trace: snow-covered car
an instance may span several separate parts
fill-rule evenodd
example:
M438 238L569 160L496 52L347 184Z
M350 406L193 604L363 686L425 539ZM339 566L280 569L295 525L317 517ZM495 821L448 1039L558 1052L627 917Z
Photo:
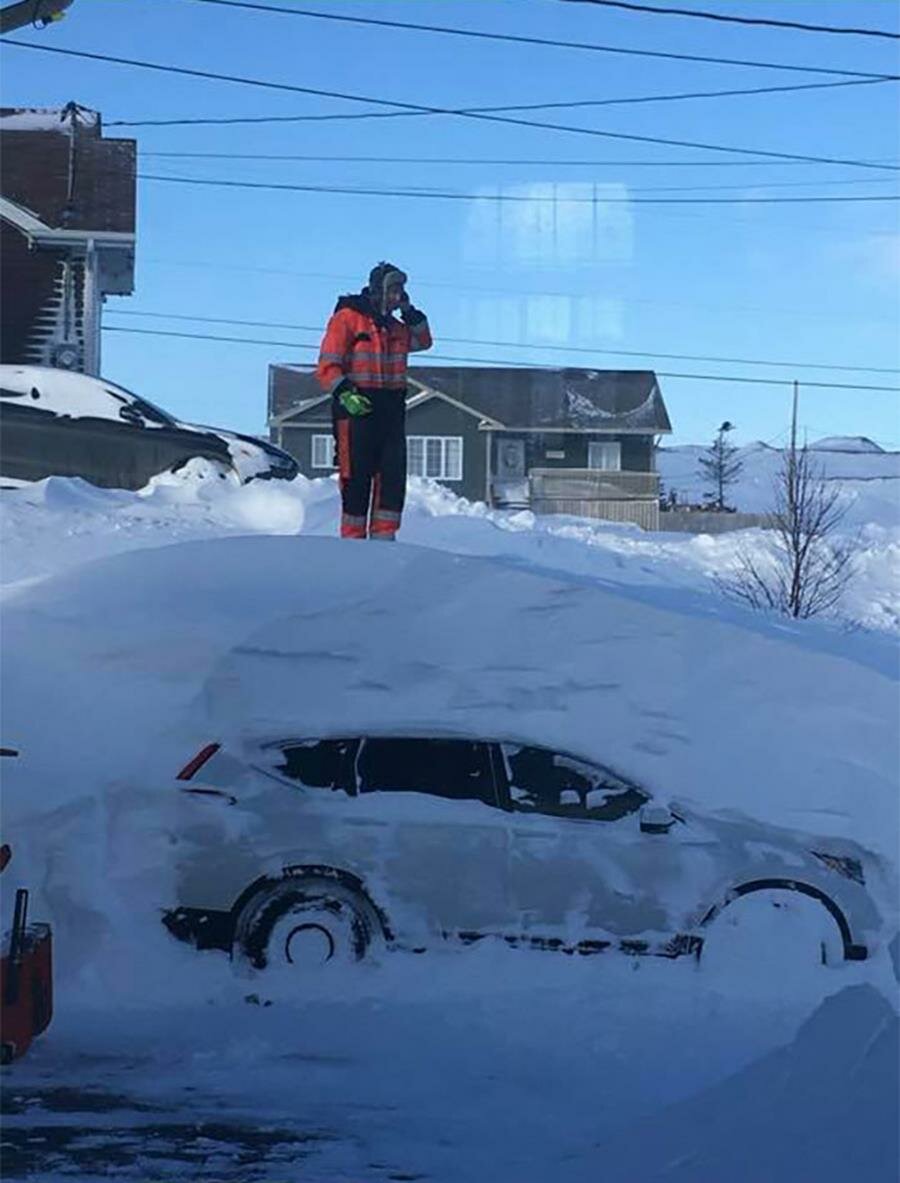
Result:
M18 481L36 481L52 475L80 477L98 486L131 489L143 488L154 475L180 469L193 458L204 458L225 474L232 474L243 483L256 479L294 479L299 469L293 457L266 441L216 428L179 422L165 411L124 388L103 379L46 367L2 365L0 369L0 478Z
M757 893L806 905L814 920L814 955L824 962L866 959L867 942L880 926L878 911L865 886L867 855L853 843L808 837L745 819L706 816L659 800L600 764L536 745L464 736L342 736L208 744L178 773L176 898L164 917L170 932L201 947L226 949L258 969L358 960L380 946L421 951L447 939L471 943L492 935L517 945L589 954L612 948L634 955L698 956L719 914L742 897Z

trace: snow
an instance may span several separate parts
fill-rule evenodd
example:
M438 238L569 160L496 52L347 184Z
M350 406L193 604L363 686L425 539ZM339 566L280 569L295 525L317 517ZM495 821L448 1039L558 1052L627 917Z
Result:
M67 117L62 109L20 109L0 115L0 131L56 131L62 133L68 133ZM98 112L78 108L78 123L83 126L97 126L99 119Z
M843 495L848 504L847 525L863 526L875 523L886 526L900 525L900 452L887 452L865 440L845 440L834 437L810 445L816 467L825 479L840 482ZM726 501L744 513L765 513L772 509L772 485L781 464L782 451L760 442L738 449L736 458L743 463L743 469L734 484L727 489ZM680 502L701 504L709 486L702 481L699 459L708 449L697 445L684 445L679 447L661 448L657 455L657 466L665 491L675 490Z
M3 395L10 403L15 402L55 414L74 418L89 417L122 421L120 410L135 404L135 396L111 383L98 380L77 372L41 367L4 365L0 371L0 380L5 391L14 393ZM155 427L163 424L148 418L146 427ZM174 423L171 417L165 416L169 424Z
M810 444L810 450L865 454L880 454L885 451L881 446L868 438L860 436L854 437L825 437Z
M153 404L110 382L79 373L43 367L3 365L0 369L0 385L3 391L2 398L10 405L24 406L68 418L93 417L123 423L122 409L128 408L140 414L138 424L142 430L170 427L218 436L226 444L236 472L244 482L273 469L272 456L251 437L245 437L214 427L180 422ZM187 474L190 480L210 470L210 462L193 460ZM8 486L13 482L3 477L3 483Z
M898 739L896 732L900 535L895 498L870 493L897 475L858 481L854 502L862 545L858 580L834 619L801 623L751 613L724 600L714 582L739 545L766 546L763 530L714 537L641 534L635 527L489 510L415 479L399 544L389 548L336 541L337 491L333 480L234 484L198 466L130 494L57 478L0 493L3 600L3 742L23 752L4 769L4 837L15 850L3 884L32 887L31 915L53 922L57 957L57 1015L49 1031L7 1075L4 1166L10 1178L128 1178L380 1180L405 1178L634 1183L680 1178L693 1183L897 1178L897 981L885 945L897 930ZM699 965L609 955L580 959L484 944L421 955L388 955L335 983L265 981L171 940L158 919L171 880L171 776L193 752L224 730L277 729L300 715L307 729L350 718L374 725L471 730L555 745L707 813L861 844L882 869L871 885L884 921L869 961L824 968L799 956L820 918L813 902L796 896L781 907L751 896L728 909ZM748 490L773 459L760 447ZM868 454L851 462L883 466L891 455Z

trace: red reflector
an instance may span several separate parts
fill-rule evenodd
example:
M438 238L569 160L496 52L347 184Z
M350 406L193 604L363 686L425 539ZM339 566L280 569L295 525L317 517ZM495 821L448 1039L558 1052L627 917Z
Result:
M217 743L211 743L202 748L193 758L178 774L176 779L185 781L190 780L203 765L219 750L221 745Z

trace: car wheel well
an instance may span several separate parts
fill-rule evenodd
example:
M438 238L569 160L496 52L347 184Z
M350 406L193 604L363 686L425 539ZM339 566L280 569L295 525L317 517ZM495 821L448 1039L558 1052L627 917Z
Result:
M375 901L362 880L357 875L339 868L322 865L300 865L285 867L281 875L263 875L248 886L235 901L231 909L231 916L235 925L239 916L251 899L262 892L292 880L313 880L336 883L360 896L369 906L377 917L385 942L393 943L394 935L384 909Z
M700 921L701 927L706 927L730 904L737 899L760 891L783 890L793 891L813 899L820 903L831 915L840 933L845 960L866 960L867 952L865 946L854 943L849 924L843 911L828 894L819 888L799 880L775 878L768 878L745 882L734 887L726 894L723 900L710 907Z

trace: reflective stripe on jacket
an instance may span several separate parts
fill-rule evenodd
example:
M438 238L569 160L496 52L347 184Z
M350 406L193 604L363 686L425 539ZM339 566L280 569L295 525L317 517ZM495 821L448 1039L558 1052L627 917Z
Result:
M433 342L426 318L410 326L393 317L377 318L364 296L342 297L330 319L321 344L316 376L324 392L330 394L345 377L364 389L405 389L408 353L429 349Z

